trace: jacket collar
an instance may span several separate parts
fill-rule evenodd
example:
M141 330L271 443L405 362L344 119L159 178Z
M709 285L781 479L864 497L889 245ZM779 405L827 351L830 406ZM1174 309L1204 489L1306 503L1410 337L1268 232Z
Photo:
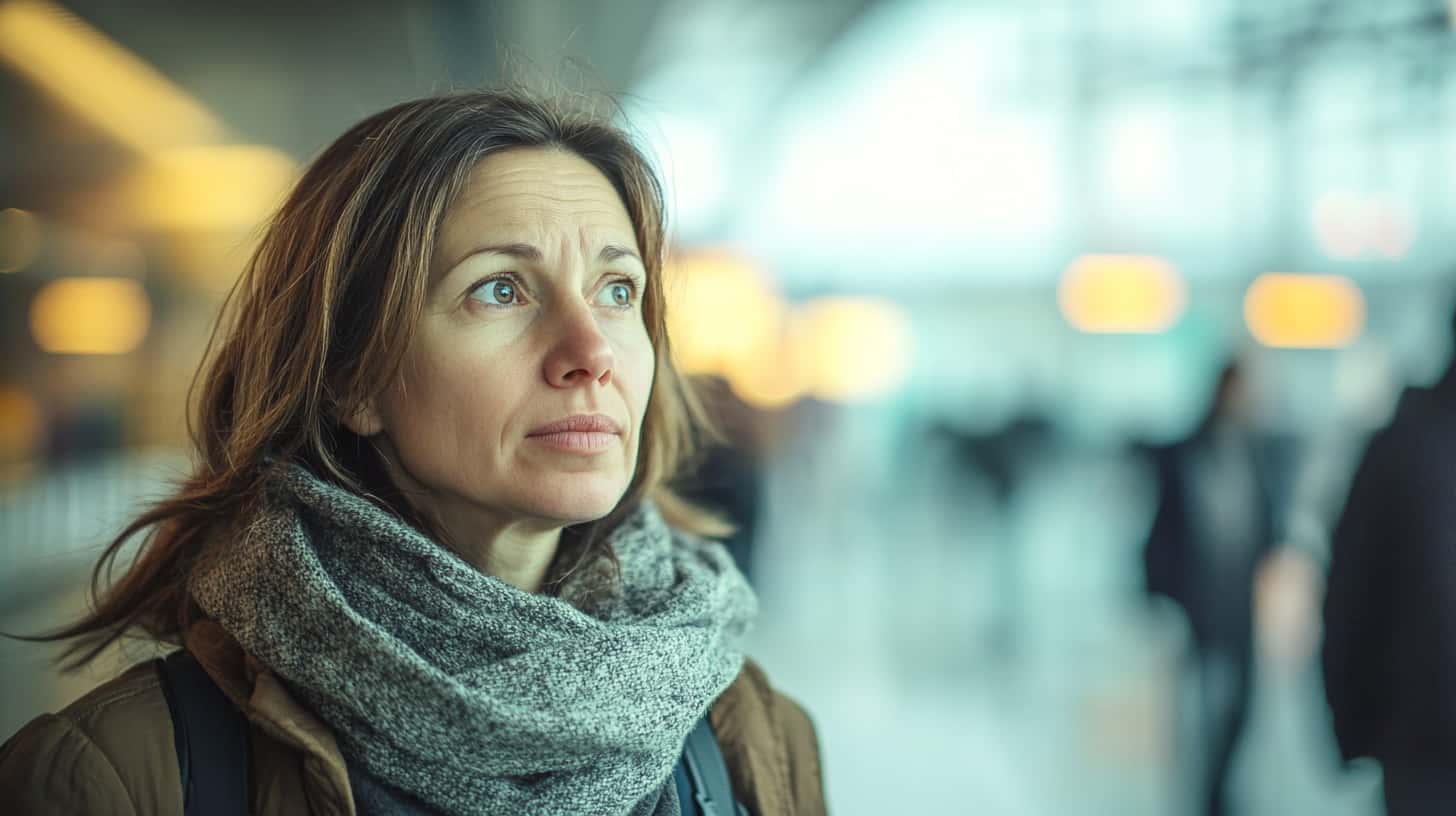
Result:
M192 625L183 638L185 646L214 681L251 722L271 738L296 751L302 756L305 795L313 812L343 816L353 816L355 809L345 761L332 730L293 696L282 681L255 658L246 654L239 644L214 621L204 619Z

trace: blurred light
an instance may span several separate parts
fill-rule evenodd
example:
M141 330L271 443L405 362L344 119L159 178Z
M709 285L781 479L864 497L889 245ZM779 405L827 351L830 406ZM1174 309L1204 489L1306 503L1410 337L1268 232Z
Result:
M1365 209L1363 201L1356 195L1347 191L1336 190L1324 193L1317 199L1313 212L1313 227L1321 249L1332 258L1347 259L1358 257L1366 250Z
M770 286L760 268L726 251L686 254L668 264L669 334L676 364L685 374L712 374L726 378L734 392L746 402L762 408L779 408L809 394L822 399L846 401L869 399L891 392L908 377L911 349L908 321L896 305L874 299L841 297L818 299L793 312Z
M1170 107L1130 111L1117 116L1109 125L1106 160L1102 163L1103 184L1116 206L1142 214L1162 214L1170 211L1180 194L1176 181L1180 162L1180 151L1175 134Z
M1331 258L1347 260L1375 254L1391 259L1400 259L1408 253L1415 239L1414 219L1408 207L1390 196L1362 196L1346 190L1331 190L1320 195L1315 202L1311 217L1314 233L1321 250Z
M26 390L12 386L2 386L0 390L0 461L12 462L28 458L39 448L43 433L43 414L37 400Z
M1389 259L1396 260L1403 258L1409 251L1414 242L1416 232L1413 218L1408 208L1401 202L1388 198L1376 200L1371 216L1373 221L1371 225L1370 242L1375 252Z
M791 404L806 395L808 385L804 376L803 366L798 356L799 346L789 337L781 337L776 342L764 346L756 357L739 359L730 362L721 373L726 377L734 393L746 402L758 408L772 409Z
M709 231L716 225L728 185L721 134L729 129L728 123L711 123L702 119L657 112L652 117L658 126L652 141L652 151L660 169L679 235L686 236Z
M39 251L41 240L40 229L37 219L30 213L20 209L10 208L0 211L0 274L16 272L25 268L33 262Z
M669 331L675 362L686 374L721 373L740 363L750 364L766 349L778 344L784 325L787 307L767 283L763 272L746 260L725 252L705 252L691 254L670 260L666 271Z
M222 145L178 148L157 152L141 165L125 187L126 208L143 227L179 230L195 230L248 228L257 224L282 202L283 196L296 177L298 167L289 156L273 148L253 145Z
M1362 333L1365 317L1365 301L1359 289L1351 280L1340 276L1270 273L1261 276L1251 285L1244 298L1244 315L1251 334L1263 345L1282 348L1339 348L1350 344Z
M91 277L59 278L39 291L32 302L30 312L32 334L38 346L47 352L59 354L123 354L134 350L146 336L150 320L150 306L146 293L136 280L125 278Z
M903 384L909 373L912 347L909 322L900 307L887 301L869 298L834 297L811 300L795 317L791 337L796 347L795 357L802 369L809 391L818 398L837 401L859 401L883 396L892 392Z
M21 74L50 93L92 125L126 145L143 152L176 144L216 141L224 131L220 122L205 108L158 71L64 9L43 0L12 0L0 4L0 58Z
M1187 305L1186 287L1176 267L1166 260L1152 256L1122 255L1088 255L1077 259L1067 269L1058 287L1058 300L1063 315L1072 326L1083 332L1098 333L1154 333L1166 330L1178 320Z
M762 270L745 259L725 251L689 253L670 261L666 270L669 332L675 364L686 374L712 374L725 377L737 396L758 407L776 408L802 397L805 387L787 333L789 326L787 305L769 285Z

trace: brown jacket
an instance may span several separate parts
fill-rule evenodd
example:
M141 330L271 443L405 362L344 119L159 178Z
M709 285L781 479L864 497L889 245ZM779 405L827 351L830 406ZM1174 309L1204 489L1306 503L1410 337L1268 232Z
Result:
M149 661L98 687L59 713L36 717L0 748L0 800L6 813L182 816L181 786L170 718L155 666ZM355 810L344 761L330 728L289 695L282 683L213 624L202 623L190 632L186 643L211 676L251 720L253 812L257 816L352 816ZM755 815L817 816L825 812L817 744L812 724L800 707L770 687L761 669L749 660L737 678L712 706L708 715L723 751L737 798Z

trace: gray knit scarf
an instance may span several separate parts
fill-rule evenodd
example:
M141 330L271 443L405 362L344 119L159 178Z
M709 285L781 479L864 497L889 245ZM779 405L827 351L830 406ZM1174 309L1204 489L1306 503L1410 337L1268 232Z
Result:
M201 608L290 686L336 733L348 764L432 810L448 814L619 814L677 816L679 807L671 775L687 734L741 669L740 642L756 613L756 598L722 546L672 532L651 503L643 503L608 535L622 568L617 591L577 606L560 597L528 593L484 573L371 503L294 465L276 465L261 513L190 586Z

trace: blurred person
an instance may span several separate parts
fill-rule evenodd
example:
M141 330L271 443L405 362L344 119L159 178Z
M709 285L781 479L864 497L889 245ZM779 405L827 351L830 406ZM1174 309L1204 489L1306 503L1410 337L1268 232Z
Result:
M238 813L427 813L816 814L825 811L814 728L800 707L775 691L738 646L756 614L756 597L715 536L725 526L664 487L690 448L701 409L668 355L661 284L664 220L661 186L636 146L605 119L516 92L473 92L397 105L354 126L315 160L277 213L234 291L199 380L195 471L170 495L124 529L97 565L96 580L134 534L146 534L140 555L79 623L41 639L72 639L66 655L74 668L129 633L182 646L165 660L140 663L61 712L33 719L0 749L0 798L13 813L195 813L200 782L230 773L245 781ZM216 755L224 729L191 731L197 712L208 722L236 722L247 755ZM197 677L217 705L198 707Z
M1017 492L1023 488L1038 466L1047 460L1056 441L1056 428L1048 418L1034 411L1016 416L1009 424L988 432L971 433L948 422L937 423L931 432L939 439L947 439L957 454L957 458L967 477L978 477L988 485L995 524L1000 532L991 537L995 591L994 610L988 645L995 652L1004 656L1019 647L1023 641L1021 613L1024 589L1019 538L1017 531Z
M1456 499L1456 364L1454 360L1434 387L1407 389L1390 424L1372 438L1360 460L1342 513L1333 533L1324 614L1323 666L1325 689L1337 742L1345 761L1368 757L1379 761L1384 771L1384 795L1390 815L1456 813Z
M753 554L761 506L762 474L762 432L759 427L764 421L757 410L737 396L726 381L718 377L705 377L694 381L713 426L720 430L722 438L707 440L698 461L689 468L690 474L673 485L679 496L722 515L732 524L733 530L720 537L740 571L753 582Z
M1236 749L1248 715L1253 681L1254 647L1254 592L1259 565L1272 546L1274 514L1267 475L1260 465L1256 440L1248 423L1243 374L1235 363L1221 370L1208 413L1190 437L1154 453L1159 495L1155 516L1144 551L1147 590L1174 600L1185 611L1192 633L1191 668L1198 680L1202 704L1199 719L1205 758L1202 776L1204 812L1210 816L1230 813L1227 790Z

